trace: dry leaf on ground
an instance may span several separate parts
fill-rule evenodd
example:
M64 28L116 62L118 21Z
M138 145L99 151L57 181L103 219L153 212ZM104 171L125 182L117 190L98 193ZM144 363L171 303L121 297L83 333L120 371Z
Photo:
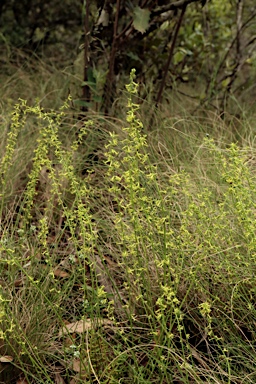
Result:
M72 367L73 371L78 372L80 372L82 367L81 366L81 361L79 359L75 359L74 358Z
M88 379L88 375L86 371L85 370L85 362L82 362L78 359L74 359L72 369L75 372L79 374L80 379L86 380Z
M69 273L64 271L60 269L55 269L54 272L54 276L57 277L66 278L70 277L70 274Z
M3 363L9 363L13 361L13 357L11 356L6 355L4 356L0 356L0 362Z
M55 384L66 384L64 380L59 373L55 373Z
M68 324L59 331L59 335L60 337L66 334L73 333L83 333L92 328L93 324L95 324L95 318L94 321L91 321L91 319L85 319L76 322L70 323ZM113 324L111 320L105 319L101 319L98 321L98 325L111 325Z
M25 378L19 378L16 382L16 384L29 384Z

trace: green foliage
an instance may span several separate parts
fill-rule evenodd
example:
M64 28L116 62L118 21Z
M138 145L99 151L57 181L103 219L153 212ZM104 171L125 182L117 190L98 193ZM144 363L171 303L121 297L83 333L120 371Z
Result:
M254 2L250 0L235 2L231 0L214 0L203 2L199 0L193 0L187 5L180 31L174 41L174 31L178 22L182 4L176 2L159 4L151 0L142 5L139 1L121 2L119 7L116 0L111 0L107 4L91 0L86 14L86 3L54 0L50 2L26 1L21 4L16 1L2 1L0 17L1 24L0 43L4 49L4 60L18 61L13 46L30 50L55 62L58 57L58 67L67 69L73 62L73 82L77 83L73 95L77 106L84 110L102 110L106 113L111 111L112 102L128 77L131 68L136 67L141 83L146 84L152 80L157 88L161 82L170 51L170 46L174 48L165 84L165 88L181 92L199 105L205 104L210 108L218 108L222 113L228 105L228 99L239 96L246 91L251 92L255 81L255 53L254 25L256 15ZM84 31L84 17L88 16L88 31ZM190 87L184 89L184 83L188 83ZM87 64L82 61L86 56L88 60ZM79 93L83 88L83 99ZM79 45L82 51L77 53Z
M78 166L90 133L106 124L95 117L79 125L79 129L67 145L63 139L62 131L71 128L65 125L68 102L58 111L45 110L37 104L30 106L23 101L15 107L1 163L1 203L0 268L1 279L0 302L0 363L9 356L9 363L0 367L5 383L16 377L7 370L16 366L15 376L25 378L30 384L58 380L94 383L140 382L229 383L255 383L255 257L256 253L255 232L255 213L256 183L254 168L255 155L253 147L242 147L233 143L226 145L202 134L197 135L197 146L186 136L186 148L193 152L193 160L183 161L176 168L167 156L161 156L161 149L167 146L168 141L159 140L152 150L150 139L144 132L139 106L136 102L138 88L133 70L127 88L127 108L126 121L119 125L113 125L101 154L101 161L81 176ZM14 171L24 126L31 121L38 126L38 134L34 140L33 157L27 169L25 189L20 193L18 202L6 187L10 182L14 184L19 177ZM178 139L172 141L171 155L178 157ZM162 129L171 122L161 116Z
M142 33L144 33L147 29L149 27L150 11L147 9L143 9L139 7L135 7L134 10L133 25L136 30Z

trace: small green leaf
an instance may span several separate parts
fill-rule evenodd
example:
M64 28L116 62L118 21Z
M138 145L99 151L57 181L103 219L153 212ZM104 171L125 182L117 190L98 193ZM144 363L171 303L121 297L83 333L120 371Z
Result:
M230 78L228 76L226 79L221 82L221 84L223 88L227 88L227 86L228 86L230 82Z
M102 101L102 97L97 95L94 95L93 97L93 101L99 103L103 102Z
M126 55L127 56L132 59L141 63L143 63L143 62L136 53L134 53L130 51L129 51L125 53Z
M150 13L151 12L147 9L143 9L137 6L134 8L133 21L133 25L136 30L142 33L145 33L149 25Z
M81 83L81 87L83 87L87 85L89 87L93 89L91 90L95 90L95 83L88 81L84 81Z
M78 99L74 100L74 105L80 107L86 107L90 108L92 107L92 103L84 101L84 100L83 100Z
M184 53L180 51L179 51L175 53L173 59L173 64L176 65L182 61L184 57Z

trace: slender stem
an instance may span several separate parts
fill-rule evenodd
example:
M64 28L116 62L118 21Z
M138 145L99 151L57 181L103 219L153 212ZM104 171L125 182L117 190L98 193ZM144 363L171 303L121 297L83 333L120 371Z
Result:
M184 7L182 9L180 16L178 20L174 34L173 40L171 45L168 59L166 63L164 72L163 76L158 93L156 100L156 104L157 106L160 102L162 97L162 95L166 81L167 76L168 72L171 62L178 35L182 22L186 9L187 5L184 5Z
M84 101L89 102L90 98L90 89L88 85L86 83L88 79L88 69L90 60L89 51L89 33L90 35L89 26L89 0L87 0L86 3L85 9L84 24L84 35L85 33L84 42L84 71L83 78L84 84L82 88L83 98ZM81 109L84 113L88 110L88 106L82 106Z

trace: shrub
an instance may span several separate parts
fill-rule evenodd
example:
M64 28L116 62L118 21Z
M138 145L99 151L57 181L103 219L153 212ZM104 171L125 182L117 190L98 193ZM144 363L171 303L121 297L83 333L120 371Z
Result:
M2 218L0 247L1 253L0 266L1 274L0 309L1 338L0 347L1 374L6 382L11 382L9 367L16 369L15 375L25 377L29 383L52 382L60 377L71 383L96 382L100 383L137 382L232 383L255 382L255 191L256 186L251 157L251 150L232 144L227 148L216 145L214 139L206 137L199 148L200 155L211 159L212 166L207 168L204 182L200 183L187 171L167 168L164 173L153 161L136 102L137 88L132 70L128 87L128 108L125 128L110 132L102 155L102 160L82 177L74 165L88 134L94 127L94 121L85 121L77 136L67 149L59 136L68 103L59 112L42 110L38 105L30 107L23 101L15 107L1 165L1 208ZM32 161L18 204L11 193L11 187L14 179L13 172L25 120L31 116L37 119L38 133Z

